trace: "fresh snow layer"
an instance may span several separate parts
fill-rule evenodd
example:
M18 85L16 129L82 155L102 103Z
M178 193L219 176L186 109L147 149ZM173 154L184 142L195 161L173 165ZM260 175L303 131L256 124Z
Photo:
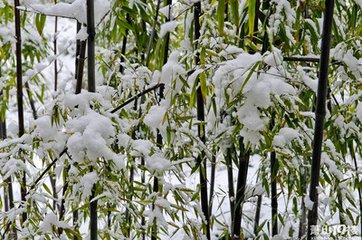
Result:
M176 21L169 21L171 22L167 22L161 25L160 36L161 38L165 36L168 32L171 32L175 30L178 24L178 22Z
M20 9L25 9L31 11L39 12L46 15L65 17L77 19L80 22L85 24L87 23L86 4L86 0L76 0L71 3L60 3L48 5L42 4L26 4ZM110 0L95 0L94 6L95 10L94 15L95 13L95 24L98 24L105 15L107 14L111 7Z
M274 145L279 147L283 147L288 144L294 139L298 137L299 137L299 132L296 130L291 128L285 127L284 126L274 138L273 143Z

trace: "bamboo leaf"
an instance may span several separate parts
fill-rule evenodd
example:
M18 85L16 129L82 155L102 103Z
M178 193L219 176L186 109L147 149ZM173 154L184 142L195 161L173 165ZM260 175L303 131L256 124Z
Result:
M249 37L252 38L254 33L255 14L256 8L256 0L249 0L248 3L249 3L248 10L248 19L249 33Z
M218 28L219 34L222 35L224 34L224 29L225 13L225 0L219 0L218 3L217 12Z
M40 36L41 34L42 36L42 33L44 29L46 21L46 15L41 14L37 14L35 18L35 25L37 30Z
M206 102L206 98L208 94L208 90L206 82L206 76L205 72L201 72L203 73L200 73L199 77L200 81L200 87L202 95L204 102Z
M230 0L229 3L230 6L233 19L234 25L238 27L237 28L239 27L239 20L240 22L239 13L239 1L237 0Z

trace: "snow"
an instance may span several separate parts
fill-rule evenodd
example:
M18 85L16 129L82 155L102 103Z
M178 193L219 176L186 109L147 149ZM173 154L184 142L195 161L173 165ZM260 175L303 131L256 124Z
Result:
M87 40L88 36L87 29L86 27L82 27L77 34L76 37L77 40L83 41Z
M147 140L137 139L132 142L132 148L142 155L143 156L148 156L150 154L151 148L153 145L151 141Z
M161 154L160 153L156 153L151 156L146 156L146 166L151 170L159 172L161 171L161 172L166 170L170 168L172 163Z
M272 67L276 67L280 65L282 63L283 59L283 57L280 50L276 49L274 49L274 51L269 53L269 51L264 58L264 62L267 64Z
M175 30L178 24L178 22L176 21L169 21L171 22L167 22L161 25L160 34L160 36L161 38L165 36L166 34Z
M53 226L59 228L71 228L68 224L62 221L59 221L57 216L53 213L48 213L44 218L42 223L39 226L38 232L39 231L42 233L52 233L53 231Z
M79 181L79 185L81 188L82 194L82 198L85 199L90 196L91 196L93 186L98 180L98 174L95 172L91 172L82 176Z
M287 127L283 127L285 128L280 129L279 133L275 136L273 141L273 145L279 147L283 147L288 144L293 140L299 137L300 134L299 133L296 129L294 129Z
M48 5L42 4L27 4L25 3L23 7L18 7L21 9L25 9L31 11L38 12L42 13L46 15L57 16L72 18L76 19L80 22L85 24L87 23L86 8L86 0L76 0L71 3L60 3ZM95 12L94 11L95 17L95 24L97 25L102 19L109 11L111 7L111 4L109 0L96 0L94 4Z
M362 0L354 0L356 4L358 4L362 9Z
M173 8L172 10L172 5L167 5L167 6L160 8L159 11L161 13L166 17L168 18L170 15L171 19L175 18L172 16L172 12Z
M147 115L145 116L144 121L145 124L153 128L159 128L162 123L163 120L166 112L167 110L167 108L163 106L159 106L157 105L151 107Z
M319 80L313 79L305 73L305 71L301 68L303 67L299 66L297 68L300 75L305 85L307 86L316 93L317 93L318 85L318 81Z
M356 110L356 115L358 119L362 122L362 103L360 102L357 107Z

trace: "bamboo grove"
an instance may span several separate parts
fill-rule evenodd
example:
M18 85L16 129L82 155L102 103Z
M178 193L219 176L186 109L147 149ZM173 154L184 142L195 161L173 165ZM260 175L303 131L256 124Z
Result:
M272 239L313 239L317 236L316 227L322 227L328 239L351 238L362 234L362 18L362 4L360 0L311 1L305 0L179 0L112 0L38 1L0 0L0 137L0 205L1 239ZM333 226L348 227L348 231L332 231Z

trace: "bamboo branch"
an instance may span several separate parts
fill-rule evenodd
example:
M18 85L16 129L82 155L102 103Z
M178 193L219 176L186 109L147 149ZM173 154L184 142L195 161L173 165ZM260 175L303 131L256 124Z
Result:
M312 163L311 172L311 180L309 196L311 201L313 202L313 206L312 210L308 212L308 232L307 236L308 240L312 239L311 227L317 225L318 219L318 194L317 187L319 184L321 161L321 155L323 140L324 121L326 112L326 103L328 83L328 76L329 60L331 40L331 31L333 20L334 0L326 0L325 5L325 11L324 16L322 37L321 50L320 67L319 71L320 75L319 78L317 96L315 128L313 143Z
M296 57L290 56L292 57L283 57L283 61L290 62L312 62L319 63L320 61L320 59L319 58L311 57ZM337 60L331 60L331 63L334 64L342 64L342 62Z
M114 108L114 109L110 111L110 113L114 113L118 111L124 107L131 103L138 98L152 91L156 90L156 89L161 87L165 85L161 83L160 84L156 84L156 85L145 90L130 98L118 106Z

